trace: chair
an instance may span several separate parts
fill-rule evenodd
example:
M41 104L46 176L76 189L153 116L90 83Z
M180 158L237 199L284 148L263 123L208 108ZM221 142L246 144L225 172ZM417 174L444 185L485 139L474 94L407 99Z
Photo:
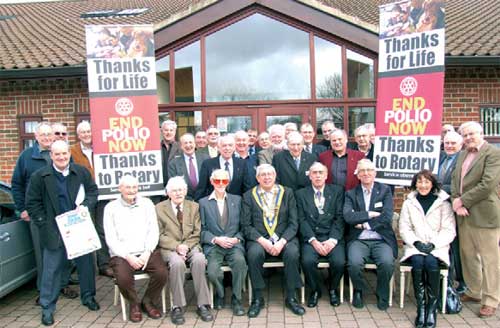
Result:
M408 278L407 282L408 286L405 286L405 279L406 273L410 272L412 268L411 264L405 263L401 263L400 266L400 308L404 307L405 288L408 291L410 287L409 285L410 281ZM442 313L445 314L446 310L447 285L449 271L448 268L444 266L440 266L440 274L442 277L442 297L441 301L442 307Z
M263 268L277 268L284 267L284 262L280 261L267 261L263 263ZM249 299L249 304L251 304L252 298L252 287L250 277L250 275L248 275L248 287L249 293L248 291ZM301 291L301 302L305 304L305 288L306 287L302 286Z
M344 277L343 275L339 283L340 295L340 302L343 303L344 297ZM318 263L318 269L329 269L329 262L324 260L320 260ZM305 292L301 294L302 298L302 303L305 303ZM301 276L303 281L305 281L305 278L303 272L301 272Z
M394 285L394 275L392 275L389 284L389 306L392 306L392 302ZM350 301L352 304L353 296L353 286L352 282L350 278L348 278L349 284ZM377 265L373 263L367 263L364 265L364 269L368 269L375 270L377 269Z
M124 321L127 321L127 313L126 300L122 294L121 294L118 286L114 278L114 301L113 305L116 306L118 305L118 299L120 299L121 306L122 312L122 317ZM150 278L149 274L142 271L136 271L134 274L134 280L136 281ZM166 286L164 286L161 292L162 310L163 313L166 313Z

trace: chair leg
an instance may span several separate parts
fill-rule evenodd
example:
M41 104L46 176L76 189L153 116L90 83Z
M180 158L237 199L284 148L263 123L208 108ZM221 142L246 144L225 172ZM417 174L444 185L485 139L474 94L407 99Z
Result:
M214 288L212 282L208 281L209 289L210 305L213 310L214 304L213 305L214 294L214 290L213 290Z
M446 312L446 306L447 290L448 272L448 271L444 272L443 271L442 278L442 301L441 299L442 305L442 313L445 314Z
M167 310L166 299L166 286L164 286L161 293L162 307L163 314L166 314Z
M344 299L344 275L343 275L340 280L340 302L343 303Z
M400 271L400 308L402 309L404 306L405 288L405 273L404 271Z
M119 298L120 294L118 286L115 283L114 288L114 298L113 305L116 306L118 305Z
M127 322L127 317L126 308L127 306L125 297L120 293L120 298L122 313L122 317L125 322Z
M348 278L349 286L349 296L350 294L349 302L352 303L353 299L353 285L351 280L349 276Z
M249 305L251 304L252 300L252 286L251 281L249 275L248 277L248 293Z
M394 273L391 277L389 289L389 307L392 307L393 296L394 284Z
M303 272L299 273L301 274L301 278L304 283L304 284L301 288L301 303L304 304L305 302L305 280Z

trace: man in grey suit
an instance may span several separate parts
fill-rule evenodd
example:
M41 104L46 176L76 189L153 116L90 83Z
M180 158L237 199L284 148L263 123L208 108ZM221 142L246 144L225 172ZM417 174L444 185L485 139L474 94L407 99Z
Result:
M216 294L214 302L214 309L220 309L224 307L224 295L223 274L221 267L225 260L230 267L232 274L232 298L231 302L233 314L237 316L241 316L245 314L241 301L242 297L242 288L247 272L247 267L245 258L243 242L244 240L240 231L240 217L241 197L237 195L227 194L226 188L229 183L229 175L227 171L223 169L218 169L213 171L210 178L210 183L214 186L214 191L208 196L203 198L199 201L201 222L202 229L201 234L201 242L203 249L208 261L207 271L209 280L216 286Z
M180 144L183 154L175 156L169 164L168 171L168 177L183 176L187 184L188 188L186 198L190 200L194 200L194 196L199 180L199 173L201 168L202 162L206 159L210 158L207 152L195 152L195 138L191 133L183 134L180 139Z
M279 124L275 124L270 126L268 130L272 145L268 148L263 150L258 153L258 165L265 164L272 164L273 156L277 153L283 150L285 146L285 129L283 125Z

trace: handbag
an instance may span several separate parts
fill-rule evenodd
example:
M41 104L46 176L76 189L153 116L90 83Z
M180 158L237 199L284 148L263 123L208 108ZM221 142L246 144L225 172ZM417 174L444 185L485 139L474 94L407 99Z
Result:
M462 304L460 299L460 295L453 286L453 285L450 279L448 279L447 291L446 300L446 313L449 314L457 314L461 312L462 308Z

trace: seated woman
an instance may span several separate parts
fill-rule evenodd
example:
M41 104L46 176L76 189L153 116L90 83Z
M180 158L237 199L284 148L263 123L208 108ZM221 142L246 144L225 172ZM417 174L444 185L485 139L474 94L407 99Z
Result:
M412 192L407 197L403 204L400 216L399 227L401 237L405 243L403 256L401 262L408 260L412 265L412 278L417 307L417 316L415 320L415 327L436 327L436 316L440 282L439 261L449 266L449 246L455 236L455 220L450 202L448 201L449 195L439 188L436 177L428 170L422 170L413 177L411 185Z

